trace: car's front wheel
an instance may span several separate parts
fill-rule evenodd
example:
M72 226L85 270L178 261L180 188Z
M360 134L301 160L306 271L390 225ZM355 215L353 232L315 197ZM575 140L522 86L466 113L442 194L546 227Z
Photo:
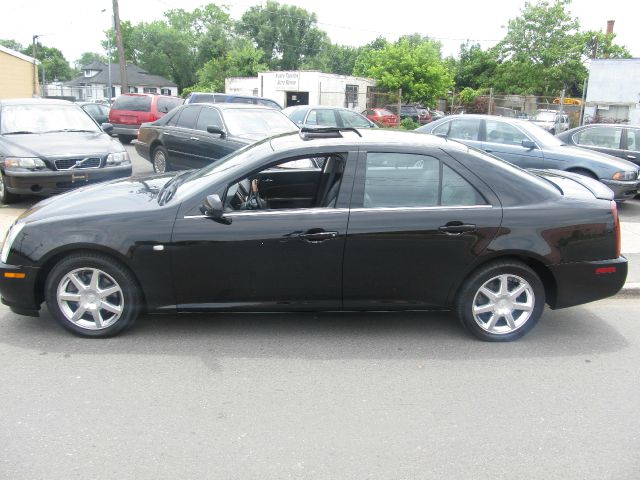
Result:
M163 147L159 146L153 152L152 160L153 168L154 172L159 173L164 173L170 170L170 166L168 158L168 154L167 150Z
M5 182L5 174L0 172L0 202L4 204L9 204L14 202L18 199L18 195L12 193L7 190Z
M123 144L127 144L132 143L130 142L137 137L133 136L132 136L120 134L118 136L119 141Z
M137 283L129 270L118 262L104 255L89 252L71 255L58 262L53 268L46 279L45 296L48 308L58 323L69 331L82 336L93 337L106 337L115 335L131 325L140 311L141 299Z
M545 302L545 290L539 277L531 268L517 261L500 261L486 265L470 275L459 292L456 306L457 314L463 325L478 338L488 341L511 341L521 337L534 327L542 314Z

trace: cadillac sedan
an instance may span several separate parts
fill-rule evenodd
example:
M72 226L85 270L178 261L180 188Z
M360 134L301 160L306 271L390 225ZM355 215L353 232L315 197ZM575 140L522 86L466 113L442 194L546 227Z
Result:
M483 115L463 115L461 116L450 116L416 129L419 133L429 133L457 140L465 144L485 151L521 167L526 168L556 169L576 173L598 180L613 190L616 201L624 201L636 195L639 185L639 173L638 166L628 161L600 153L570 146L543 129L529 122L517 119Z
M299 132L272 137L237 151L201 170L128 179L85 188L43 201L24 213L10 229L1 252L1 300L17 314L37 315L43 302L59 324L75 334L91 337L113 336L131 325L141 312L405 310L453 309L469 332L486 341L506 341L520 338L538 322L546 303L552 308L563 308L615 295L625 282L628 261L620 254L619 219L611 191L598 182L583 176L559 171L529 172L458 143L434 136L384 130L303 129Z

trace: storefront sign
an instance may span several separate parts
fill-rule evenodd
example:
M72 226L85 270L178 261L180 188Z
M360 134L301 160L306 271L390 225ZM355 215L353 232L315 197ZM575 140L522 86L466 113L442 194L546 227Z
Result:
M300 76L300 72L279 72L275 74L276 86L276 90L297 90L299 85Z

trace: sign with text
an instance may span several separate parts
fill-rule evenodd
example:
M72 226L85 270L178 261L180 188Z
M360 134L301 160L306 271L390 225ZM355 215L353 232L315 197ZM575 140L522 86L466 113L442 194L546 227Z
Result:
M300 72L279 72L275 74L276 86L276 90L297 90L299 85L300 76Z

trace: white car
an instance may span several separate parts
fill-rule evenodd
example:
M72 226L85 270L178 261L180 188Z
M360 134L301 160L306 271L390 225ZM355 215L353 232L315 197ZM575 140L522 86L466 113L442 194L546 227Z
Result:
M569 118L567 114L561 114L555 110L538 110L538 111L532 120L533 123L540 126L554 135L558 133L563 132L569 129Z

